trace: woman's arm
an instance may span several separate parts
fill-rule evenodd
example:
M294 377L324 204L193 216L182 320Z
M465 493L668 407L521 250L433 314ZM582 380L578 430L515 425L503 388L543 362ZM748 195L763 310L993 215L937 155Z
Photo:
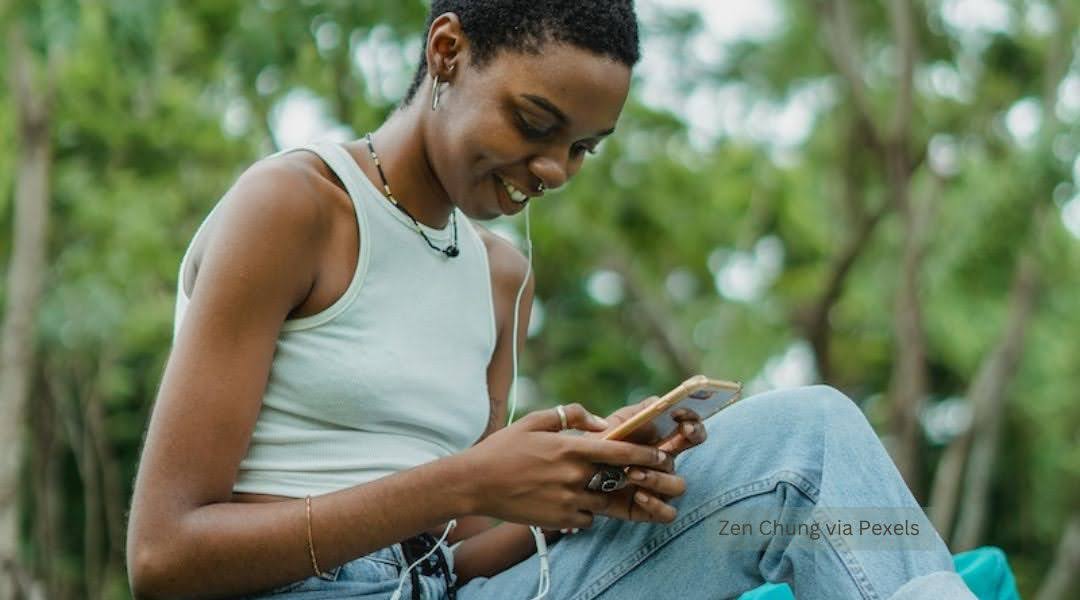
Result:
M211 230L183 326L179 329L155 402L135 484L128 533L128 571L132 589L138 598L207 598L228 596L270 588L314 574L308 544L304 499L267 503L231 503L233 483L256 421L282 322L308 297L317 282L319 259L338 209L351 206L349 199L309 162L281 157L257 164L244 174L225 198ZM324 571L472 511L466 457L454 455L356 487L313 498L311 527L319 567Z
M488 371L488 386L492 395L493 419L485 436L499 429L507 419L507 400L513 373L511 346L514 303L523 278L529 273L529 279L521 298L518 319L518 354L520 358L526 339L534 294L535 280L528 268L528 260L507 241L479 226L488 251L497 323L499 328L498 341ZM462 584L477 576L490 577L520 562L535 553L535 540L528 526L515 523L503 523L481 533L467 538L455 550L455 569ZM615 419L610 422L612 428L647 406L644 401L633 407L626 407L612 415ZM664 446L667 450L675 452L700 441L685 443L681 434L671 445ZM551 545L563 536L558 530L545 530L545 537ZM637 507L640 518L662 509ZM635 506L629 505L625 518L629 519ZM648 487L650 493L662 486L658 483ZM637 486L628 486L624 493L633 493ZM672 491L674 496L683 493L677 489ZM660 482L670 487L670 482ZM620 505L627 504L619 498Z
M492 406L492 419L482 439L504 426L508 416L508 396L513 373L513 365L511 349L513 334L512 328L514 305L519 289L528 272L529 278L519 304L517 344L519 361L527 334L534 294L535 278L529 271L527 259L508 241L480 226L480 232L488 253L492 284L494 308L498 330L496 347L487 371L488 385ZM461 584L476 576L492 576L518 563L535 553L535 540L529 527L521 524L504 522L466 539L454 550L455 571ZM560 535L557 530L544 536L554 543Z
M133 527L143 529L130 543L129 565L132 589L136 598L203 598L226 597L272 587L314 575L307 543L305 499L287 501L258 503L217 502L194 508L169 507L167 511L144 506L133 511ZM455 487L470 471L457 454L354 487L313 498L311 523L314 547L320 569L324 571L472 511L467 490ZM152 534L144 530L151 525L135 524L135 519L165 522L176 517L165 515L180 515L178 520ZM391 513L385 510L386 505L395 507Z
M498 524L497 520L481 515L466 515L457 517L457 524L447 536L445 542L450 545L460 542L485 532L492 528ZM445 522L428 532L437 538L441 536L446 526Z

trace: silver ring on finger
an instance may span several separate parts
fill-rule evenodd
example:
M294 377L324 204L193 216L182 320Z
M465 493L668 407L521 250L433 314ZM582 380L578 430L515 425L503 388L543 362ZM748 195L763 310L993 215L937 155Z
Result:
M557 412L560 419L561 430L566 430L568 427L568 421L563 405L560 404L555 407L556 412Z
M594 491L611 492L621 489L627 485L628 481L624 468L613 466L604 466L594 474L585 488Z

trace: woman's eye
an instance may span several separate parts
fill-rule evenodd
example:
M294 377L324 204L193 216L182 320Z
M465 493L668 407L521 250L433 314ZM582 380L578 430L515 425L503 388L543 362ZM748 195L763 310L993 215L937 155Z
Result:
M539 126L533 124L527 119L519 113L516 116L519 128L526 137L532 139L537 139L545 137L548 133L548 131Z
M579 156L586 152L590 154L596 154L596 148L588 146L584 144L575 144L573 151L575 156Z

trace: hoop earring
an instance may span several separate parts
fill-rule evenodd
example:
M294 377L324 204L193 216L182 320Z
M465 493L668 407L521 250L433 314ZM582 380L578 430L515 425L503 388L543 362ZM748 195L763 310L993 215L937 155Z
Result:
M439 97L440 93L439 86L439 77L437 73L433 78L432 95L433 96L432 111L436 111L439 101Z
M439 75L436 73L433 77L432 93L433 101L432 106L432 110L435 111L438 105L440 96L439 79ZM451 74L456 66L456 65L452 65L449 70Z

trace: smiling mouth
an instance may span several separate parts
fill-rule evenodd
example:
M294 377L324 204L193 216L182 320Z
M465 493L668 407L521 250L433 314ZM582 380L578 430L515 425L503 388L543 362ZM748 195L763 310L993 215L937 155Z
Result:
M524 204L528 202L530 198L528 195L518 189L500 176L496 174L496 177L506 190L511 200L512 201L517 204Z

